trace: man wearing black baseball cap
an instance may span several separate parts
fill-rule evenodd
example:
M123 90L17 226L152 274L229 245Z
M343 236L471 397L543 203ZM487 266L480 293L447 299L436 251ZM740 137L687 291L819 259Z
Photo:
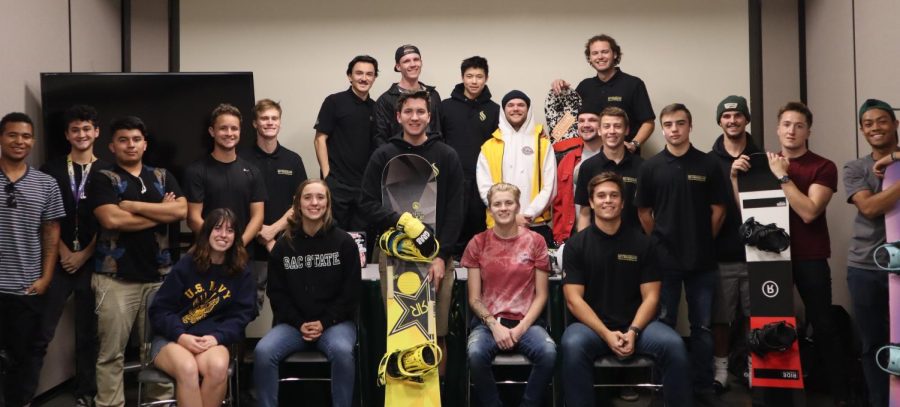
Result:
M397 119L396 113L397 109L397 102L401 94L423 91L428 92L431 111L431 120L426 131L428 134L440 132L440 104L441 98L435 87L426 85L419 81L422 65L421 54L417 46L407 44L398 47L395 53L395 62L394 71L400 72L401 78L399 82L393 83L389 89L380 96L376 102L375 115L376 120L375 142L379 145L386 143L390 138L400 135L402 129Z

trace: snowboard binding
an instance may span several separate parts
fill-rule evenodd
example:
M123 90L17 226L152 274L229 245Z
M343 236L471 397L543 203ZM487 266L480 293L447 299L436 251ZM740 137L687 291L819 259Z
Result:
M427 342L410 348L398 350L385 354L379 363L378 372L378 378L377 382L379 386L385 386L387 377L398 380L407 380L421 383L424 381L422 377L437 368L442 359L442 352L439 346L433 342Z
M389 256L397 258L401 260L412 262L429 262L435 258L439 251L439 243L435 239L435 250L427 255L422 253L416 246L411 238L406 234L393 228L390 228L382 234L378 240L379 248Z
M763 225L756 221L754 217L750 217L739 227L739 234L744 244L756 247L760 250L775 253L780 253L787 249L790 245L790 237L784 229L779 227L774 223Z
M900 241L883 244L873 251L873 260L878 267L896 274L900 274L900 246ZM879 257L879 253L884 252L886 253ZM887 264L884 264L886 259Z
M797 333L795 327L783 321L769 323L760 328L755 329L750 332L748 339L750 350L760 356L764 356L770 352L783 352L789 349L797 339Z
M891 343L878 349L875 356L875 360L878 367L885 372L895 376L900 376L900 343ZM888 350L887 366L884 366L880 357L881 353L886 350Z

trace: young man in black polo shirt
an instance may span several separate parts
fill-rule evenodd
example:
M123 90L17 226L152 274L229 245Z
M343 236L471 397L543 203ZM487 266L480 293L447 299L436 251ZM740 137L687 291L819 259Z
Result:
M257 278L257 304L261 309L264 299L267 277L268 252L274 245L277 239L287 227L287 220L292 212L291 207L295 191L300 184L308 178L301 157L296 153L282 146L277 139L280 131L282 112L280 104L270 99L260 99L255 106L253 126L256 130L256 142L252 148L240 155L252 164L260 171L268 197L264 207L263 223L253 245L251 266Z
M463 199L465 211L465 220L458 240L453 249L453 255L461 255L470 239L476 234L486 229L484 215L487 208L480 198L477 186L475 173L476 163L482 144L491 137L499 122L500 106L491 99L491 93L487 85L489 68L487 59L479 56L473 56L462 61L461 68L462 82L456 85L450 97L441 103L441 123L443 140L453 148L459 156L465 178Z
M96 247L96 267L91 286L95 290L99 345L96 372L97 394L94 401L98 407L124 406L125 399L122 373L125 349L133 326L145 312L147 305L143 300L149 290L158 288L172 264L168 244L168 228L171 223L179 222L187 216L187 203L175 178L169 171L144 165L141 160L147 147L145 124L138 118L130 116L113 121L111 125L112 140L109 146L117 161L112 169L98 171L91 174L88 186L89 206L100 224Z
M605 34L590 37L585 46L585 56L588 62L597 72L596 76L585 79L578 84L576 91L582 99L582 110L599 112L608 106L616 106L625 110L632 124L626 136L625 145L629 152L635 153L651 136L655 126L653 121L655 117L645 84L640 78L624 73L618 68L623 54L615 39ZM551 84L553 91L558 92L563 89L568 89L571 85L563 79L557 79Z
M378 146L388 142L391 138L401 133L402 129L396 119L397 102L401 94L406 94L420 91L424 91L429 94L431 118L426 131L428 134L441 132L441 116L440 112L441 98L435 87L427 85L419 81L421 70L423 65L420 51L416 46L407 44L398 47L395 53L395 62L394 71L402 74L399 82L395 83L377 99L375 111L376 115L376 132L375 139Z
M738 308L746 319L750 317L750 309L749 278L744 245L741 241L738 232L742 220L735 192L737 187L730 182L725 182L728 197L725 201L726 212L721 231L716 238L717 282L712 318L714 341L714 385L717 392L727 391L729 344L731 329L730 325L735 321L735 313ZM726 179L731 180L732 165L738 157L760 152L753 142L746 128L750 121L750 113L746 99L740 96L732 95L722 100L717 107L717 121L723 132L715 141L709 155L716 158Z
M646 161L641 168L635 200L641 224L645 232L658 239L661 244L660 265L662 272L661 311L659 319L674 328L677 321L677 313L683 284L686 293L691 331L690 343L693 389L698 400L706 404L714 402L712 366L713 339L711 332L711 315L716 277L715 254L710 252L723 221L727 196L722 171L714 158L694 148L690 143L691 117L689 110L681 103L667 105L660 113L660 119L667 145L663 151Z
M624 227L621 215L625 204L622 195L624 188L622 177L612 172L605 172L592 178L587 186L594 215L591 224L570 238L567 242L563 260L565 272L563 290L567 306L576 321L569 325L564 332L561 343L564 394L568 407L594 407L593 366L596 358L609 355L624 359L636 354L652 355L663 374L665 404L672 406L690 406L692 402L689 376L684 374L690 363L682 339L672 328L656 320L660 291L660 278L654 241L636 228Z
M581 230L589 225L593 217L589 205L588 182L595 176L606 171L612 171L623 178L624 186L623 198L625 203L622 219L625 227L641 228L637 215L637 210L633 202L640 168L644 161L639 155L629 152L626 147L625 136L630 131L629 118L625 111L617 107L612 106L605 109L600 113L600 125L599 131L603 144L602 152L583 162L580 168L580 173L575 191L575 203L580 206L577 223L577 229Z
M374 139L374 114L375 104L369 93L378 75L378 61L367 55L355 56L349 63L346 72L350 85L350 89L330 95L323 101L314 127L316 131L314 145L322 177L328 185L330 190L333 216L339 226L346 231L366 231L366 224L358 210L357 200L365 166L376 146ZM373 241L373 237L369 237L369 241Z
M87 184L91 173L104 169L109 169L112 165L94 155L94 144L100 133L97 111L92 106L75 105L64 111L63 118L66 125L64 135L71 147L69 154L48 160L40 170L56 179L61 192L66 215L60 222L59 260L48 292L39 336L35 344L36 350L34 364L35 372L40 372L47 347L54 337L59 320L69 296L74 293L75 349L75 388L74 393L76 406L91 406L96 392L95 374L97 341L96 334L96 316L94 312L94 294L91 288L91 278L94 268L92 258L96 244L97 222L91 211L86 208ZM24 384L31 395L36 389L36 382Z
M184 174L185 192L188 202L188 211L187 224L194 233L199 233L205 217L208 212L218 208L227 208L232 210L243 227L242 242L254 256L252 244L263 225L267 195L265 180L257 167L237 154L236 149L240 139L241 113L237 108L229 104L220 104L211 112L209 133L213 140L213 150L210 154L188 166ZM257 274L256 279L258 286L258 305L261 306L264 292L265 276Z

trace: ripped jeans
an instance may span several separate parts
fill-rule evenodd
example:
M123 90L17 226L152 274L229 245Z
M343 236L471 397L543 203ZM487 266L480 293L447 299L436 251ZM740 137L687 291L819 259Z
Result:
M689 356L690 354L692 386L695 393L704 393L713 392L713 338L710 328L711 322L712 306L716 283L716 273L712 270L692 270L688 271L667 269L662 272L662 286L660 296L661 309L659 319L674 329L678 320L678 311L683 284L688 308L688 318L690 325Z

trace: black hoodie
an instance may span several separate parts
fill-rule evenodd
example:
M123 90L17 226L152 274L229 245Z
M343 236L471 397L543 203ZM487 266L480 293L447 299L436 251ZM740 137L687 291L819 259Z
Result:
M427 139L422 145L414 146L402 139L402 133L392 138L373 153L364 172L359 203L361 212L376 229L380 233L397 223L401 214L383 206L382 200L381 179L384 168L390 159L401 154L416 154L421 156L437 168L437 201L435 233L440 244L439 256L447 261L452 251L453 243L457 242L463 221L463 173L456 151L443 142L439 134L429 134Z
M390 88L386 91L377 99L375 107L375 142L377 147L386 143L392 135L400 133L402 129L396 118L396 106L401 94L401 89L397 83L393 83ZM441 128L441 116L440 112L441 98L435 87L419 83L429 95L429 103L431 107L430 111L431 117L427 130L428 134L440 132Z
M742 218L737 203L734 199L734 193L730 178L731 165L737 157L732 157L726 150L724 146L724 135L720 135L716 140L709 154L716 158L719 163L724 175L724 179L729 180L726 184L729 199L726 200L726 212L722 227L715 241L717 258L717 262L742 262L746 260L744 246L741 242L738 234L738 230L742 222ZM749 155L760 151L753 142L750 133L746 133L747 143L741 155Z
M466 179L474 182L476 165L481 146L498 127L499 122L500 106L491 100L491 93L486 85L479 96L474 100L466 98L464 85L461 83L456 85L449 98L444 100L441 105L441 117L442 135L445 142L456 150Z

